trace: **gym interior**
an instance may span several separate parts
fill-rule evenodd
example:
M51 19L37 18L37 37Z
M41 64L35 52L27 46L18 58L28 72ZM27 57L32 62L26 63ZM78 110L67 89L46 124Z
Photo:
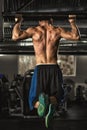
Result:
M83 130L87 130L87 1L85 0L46 0L0 0L0 56L0 129L3 130L9 129L18 130L33 130L37 129L39 130L43 130L47 129L44 125L44 118L39 118L35 110L30 112L28 105L28 95L29 87L33 73L35 65L34 49L33 46L32 39L30 38L26 40L17 41L13 41L11 37L12 37L12 30L15 23L14 19L16 14L22 14L24 20L22 26L21 24L22 29L26 29L27 27L34 26L38 25L38 21L42 19L53 18L53 25L57 26L61 26L66 29L70 30L70 26L68 20L68 14L76 14L76 22L79 28L81 36L81 40L77 41L73 41L62 39L60 41L58 56L58 64L59 64L63 74L64 86L67 91L67 99L60 108L58 112L54 117L52 124L52 127L47 130L78 130L76 129Z

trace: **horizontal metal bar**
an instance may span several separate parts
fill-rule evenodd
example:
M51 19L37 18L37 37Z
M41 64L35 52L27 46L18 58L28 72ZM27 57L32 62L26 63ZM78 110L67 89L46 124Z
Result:
M19 11L15 12L17 11L11 12L2 12L2 15L5 16L15 16L15 14L21 14L25 16L31 17L36 16L34 17L41 16L49 16L47 17L51 16L60 17L65 17L70 14L74 14L79 16L80 17L84 17L84 14L86 18L87 10L87 9L83 11L75 11L77 10L69 11L71 10L64 11L66 10L61 11L61 10L53 12L50 10L48 11L50 12L45 12L47 11L43 12L29 11Z
M34 49L32 44L32 46L26 45L27 46L18 44L11 44L13 43L9 44L2 43L1 45L0 43L0 54L16 54L27 55L25 54L34 55L35 54ZM83 55L81 54L86 55L87 55L87 43L77 43L79 44L75 43L67 43L65 44L61 43L61 45L59 47L59 54L66 54L64 55L68 54L72 55L70 54L76 54L81 55L79 54Z
M0 51L0 54L7 55L11 54L14 55L35 55L34 51L29 52L31 51L20 51L22 52L18 51ZM62 55L87 55L87 51L59 51L59 53L57 54Z

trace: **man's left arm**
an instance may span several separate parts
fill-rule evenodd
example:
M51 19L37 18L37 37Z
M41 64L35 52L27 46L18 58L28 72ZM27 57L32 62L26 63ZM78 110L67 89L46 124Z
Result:
M32 36L32 33L33 29L31 28L29 28L25 30L21 30L21 24L23 20L22 16L20 15L16 17L15 18L15 24L12 31L12 40L16 41L17 40L21 40L26 39Z

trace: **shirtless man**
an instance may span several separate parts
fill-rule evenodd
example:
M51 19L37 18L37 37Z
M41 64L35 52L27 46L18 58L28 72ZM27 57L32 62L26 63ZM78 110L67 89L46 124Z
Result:
M63 83L62 74L60 69L57 63L57 51L59 46L59 42L61 38L64 38L68 40L79 40L80 38L80 36L78 28L76 24L76 16L74 15L69 15L69 22L71 27L71 31L67 31L65 30L61 27L57 27L53 26L49 20L45 20L39 21L39 25L35 27L30 27L25 30L21 30L21 26L22 18L23 17L15 18L16 23L13 29L12 35L12 39L16 41L16 40L20 40L29 38L31 37L32 39L35 53L36 61L36 65L32 79L29 95L29 101L30 109L37 108L38 115L42 117L45 116L45 120L46 126L47 128L49 125L50 118L51 118L54 112L54 104L61 102L64 93L63 88ZM49 96L49 101L48 99Z

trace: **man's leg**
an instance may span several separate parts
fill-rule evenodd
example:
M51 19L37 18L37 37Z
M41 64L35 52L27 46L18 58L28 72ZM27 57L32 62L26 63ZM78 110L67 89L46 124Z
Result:
M42 92L39 96L39 98L37 102L36 102L34 106L37 110L38 115L41 117L45 116L49 102L48 96L43 93Z
M47 128L51 125L51 122L53 118L54 112L55 114L56 107L58 103L57 104L57 100L55 96L51 96L50 98L50 102L47 115L46 114L45 120L45 124Z

